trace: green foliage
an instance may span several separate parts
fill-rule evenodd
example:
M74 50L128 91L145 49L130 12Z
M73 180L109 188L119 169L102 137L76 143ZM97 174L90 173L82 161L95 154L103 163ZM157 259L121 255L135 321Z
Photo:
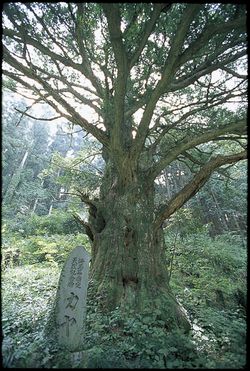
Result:
M82 232L82 228L73 217L70 212L65 212L61 210L53 210L51 214L43 216L39 216L33 213L29 216L19 214L12 220L3 220L9 233L20 233L21 236L25 237L37 235L47 235L49 236L55 234L69 234Z
M146 311L140 314L124 312L117 308L106 316L95 310L95 306L91 305L87 318L87 325L86 346L88 354L88 367L93 368L163 368L175 366L179 367L191 365L197 362L197 353L195 345L191 338L179 331L167 333L164 327L164 322L157 319L157 309L153 314Z
M78 245L83 245L87 248L90 246L86 235L80 233L76 234L55 234L51 236L47 235L32 235L24 239L20 233L5 233L3 238L2 251L2 261L3 267L18 265L26 265L47 262L54 264L62 264L65 260L72 249Z
M170 235L170 239L171 238L177 233L182 238L186 236L187 235L198 233L198 234L203 231L206 231L207 227L207 226L203 225L203 224L199 216L199 214L195 214L195 210L191 208L186 207L182 207L182 208L175 212L171 217L170 222L166 229L166 236Z
M215 306L219 308L226 306L228 304L236 306L238 305L235 298L235 293L239 290L245 290L246 282L246 250L241 244L239 236L219 236L212 240L204 231L203 233L187 236L184 241L179 239L175 245L175 258L173 266L172 279L172 286L179 285L183 286L183 281L188 292L190 289L192 293L188 294L185 301L185 308L188 304L188 297L193 298L208 305ZM173 240L170 236L166 236L167 245L171 247Z
M217 368L229 367L235 368L244 366L246 359L246 324L245 320L246 310L246 250L242 245L240 237L235 235L221 235L212 240L205 231L191 235L187 235L184 240L179 238L175 241L175 236L170 234L166 235L167 246L171 247L168 256L171 262L171 253L174 254L172 265L171 286L178 299L189 313L196 339L202 351L207 350L209 355L208 367Z
M4 303L2 310L2 328L4 339L2 346L3 362L3 367L8 368L19 367L23 368L30 367L34 368L48 366L54 352L50 353L50 346L43 334L44 323L53 302L59 276L59 269L50 265L41 267L37 265L35 266L20 267L13 269L9 269L4 272L2 277L3 281L2 299Z
M84 192L99 193L95 190L100 186L100 174L102 174L103 167L103 163L100 156L101 152L100 145L95 141L90 141L86 139L81 145L77 153L70 157L65 158L65 154L54 151L53 154L50 165L43 170L41 174L42 179L49 176L53 179L55 183L69 190L79 189Z
M212 368L241 368L245 366L246 325L243 298L245 294L246 251L239 243L237 236L221 236L213 240L203 232L187 235L184 240L175 239L175 235L167 234L166 239L168 246L172 246L175 240L175 255L173 263L173 270L170 283L180 302L185 306L192 324L192 332L188 335L178 331L167 332L162 321L158 319L157 309L153 313L146 310L140 314L123 310L118 307L107 315L99 311L92 289L91 280L88 291L86 331L84 351L84 358L78 367L97 368L198 368L203 369ZM55 296L59 274L58 265L47 262L14 268L8 267L3 273L3 328L4 336L3 351L5 367L18 367L67 368L72 367L70 354L58 348L57 344L47 339L44 330ZM45 238L38 236L27 238L29 244L42 256L42 251L47 245L57 250L54 260L62 263L68 253L66 250L75 247L82 236L58 235ZM60 242L66 251L62 252L52 244ZM17 236L13 237L13 246L17 247L20 242ZM239 289L243 297L240 303ZM36 255L33 250L32 256Z

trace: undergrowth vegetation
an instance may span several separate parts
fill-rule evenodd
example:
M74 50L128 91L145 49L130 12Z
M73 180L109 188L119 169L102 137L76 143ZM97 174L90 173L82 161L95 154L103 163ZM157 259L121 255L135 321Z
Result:
M210 355L206 363L207 367L216 368L239 368L244 366L246 350L246 307L247 301L246 294L247 290L246 283L247 258L245 249L242 245L240 236L234 235L222 235L212 239L204 232L185 236L185 240L179 239L175 240L175 245L172 249L172 256L174 260L170 283L175 294L187 311L195 333L195 337L205 340L201 346L202 352L209 349ZM173 238L168 235L166 243L173 246Z
M64 212L54 211L50 216L38 216L34 214L27 218L19 217L10 222L4 222L2 228L2 264L3 268L9 266L47 262L54 264L59 264L63 263L70 252L76 245L83 245L88 248L89 244L87 236L81 232L78 223Z
M108 315L98 312L95 301L91 294L91 284L88 291L85 346L83 358L78 367L99 368L241 368L245 366L246 348L246 252L238 237L227 235L212 239L203 230L199 233L186 235L184 240L170 232L166 236L168 251L169 270L171 270L171 286L176 296L187 312L193 329L189 335L176 331L167 334L162 323L157 317L157 310L153 313L126 313L126 320L119 307ZM44 329L54 302L61 267L71 249L80 244L86 245L85 237L81 234L73 235L30 236L22 239L19 234L4 237L4 251L14 247L20 250L19 260L5 263L2 276L2 295L3 307L2 320L4 340L2 348L4 367L11 368L17 367L26 368L57 368L72 367L70 354L58 348L57 344L49 340Z
M2 275L2 299L3 303L2 318L3 335L4 335L2 347L3 361L3 366L7 368L20 367L44 367L48 362L51 357L46 340L43 336L44 325L48 314L51 308L56 290L59 276L59 268L50 264L35 264L33 265L26 265L21 267L7 268Z

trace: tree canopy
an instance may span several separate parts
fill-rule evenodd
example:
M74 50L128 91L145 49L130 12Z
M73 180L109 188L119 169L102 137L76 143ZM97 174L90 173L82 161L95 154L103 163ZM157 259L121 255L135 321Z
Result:
M179 160L199 164L199 170L180 201L177 195L163 212L162 217L169 215L175 207L191 196L206 180L212 171L225 164L230 164L247 157L242 141L246 133L246 112L245 108L246 80L245 70L246 58L246 21L245 6L241 4L189 4L93 3L62 3L8 3L4 4L3 29L4 73L7 77L6 84L13 89L31 98L31 105L21 113L28 116L30 108L43 102L49 103L56 115L46 120L52 120L58 117L64 117L70 122L79 125L101 142L106 152L113 160L122 178L126 167L126 178L133 177L134 168L141 168L149 181L154 180L172 161ZM224 140L236 143L234 152L225 151ZM207 142L216 144L208 155L202 145ZM152 161L144 164L149 153ZM229 108L238 103L236 110ZM86 105L92 114L88 115Z

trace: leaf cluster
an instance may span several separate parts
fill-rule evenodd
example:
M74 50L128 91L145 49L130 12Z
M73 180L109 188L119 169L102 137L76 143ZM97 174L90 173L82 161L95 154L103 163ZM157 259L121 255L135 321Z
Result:
M65 234L55 234L49 235L45 230L44 225L42 229L35 234L31 233L30 235L24 237L24 235L19 232L5 232L3 237L2 254L2 265L4 269L15 266L43 263L50 263L54 265L62 265L70 252L75 246L84 244L87 249L89 246L89 242L86 236L82 233L72 234L72 228L71 233Z
M201 351L209 350L210 360L207 367L230 367L243 367L245 362L246 330L245 316L246 312L246 251L242 244L239 236L231 235L222 235L212 239L205 231L191 235L186 235L184 239L174 240L174 236L168 235L167 242L169 246L174 246L174 259L172 263L171 286L179 301L185 306L193 326L194 338L198 341Z
M3 366L7 368L19 367L22 368L30 367L35 368L39 365L43 367L50 364L50 361L53 357L53 351L51 352L47 339L43 337L44 322L51 308L59 276L59 269L50 265L46 267L33 266L29 266L6 270L3 275L3 284L2 297L4 304L2 311L2 328L4 339L2 346L3 362Z

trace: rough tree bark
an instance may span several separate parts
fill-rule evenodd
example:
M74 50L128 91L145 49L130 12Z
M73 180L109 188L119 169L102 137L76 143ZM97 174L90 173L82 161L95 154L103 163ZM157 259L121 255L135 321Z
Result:
M166 248L163 231L163 222L167 219L189 199L194 196L211 175L213 171L224 163L233 163L245 158L245 150L239 154L228 156L218 156L205 165L185 187L166 204L156 210L154 206L154 184L149 177L145 177L145 173L139 163L137 171L130 167L129 161L122 174L111 161L107 162L99 199L91 200L86 196L82 195L82 200L89 205L89 219L86 227L92 243L92 258L90 275L91 279L92 290L101 309L107 311L120 307L126 313L130 309L141 314L144 309L157 310L160 319L164 320L167 329L182 328L187 331L190 329L190 324L184 310L174 296L169 285L169 278L166 261Z
M88 225L91 230L92 248L91 276L92 287L96 292L96 297L102 309L108 311L114 309L118 306L126 313L130 308L141 314L144 309L158 310L162 314L158 316L164 320L168 329L175 327L181 327L188 331L190 326L185 314L173 295L168 283L168 275L166 261L166 248L163 233L161 226L155 226L154 199L154 186L152 182L148 183L140 173L134 174L133 179L126 180L126 172L122 180L115 170L115 166L108 163L102 186L99 200L89 204L89 211L90 215Z

